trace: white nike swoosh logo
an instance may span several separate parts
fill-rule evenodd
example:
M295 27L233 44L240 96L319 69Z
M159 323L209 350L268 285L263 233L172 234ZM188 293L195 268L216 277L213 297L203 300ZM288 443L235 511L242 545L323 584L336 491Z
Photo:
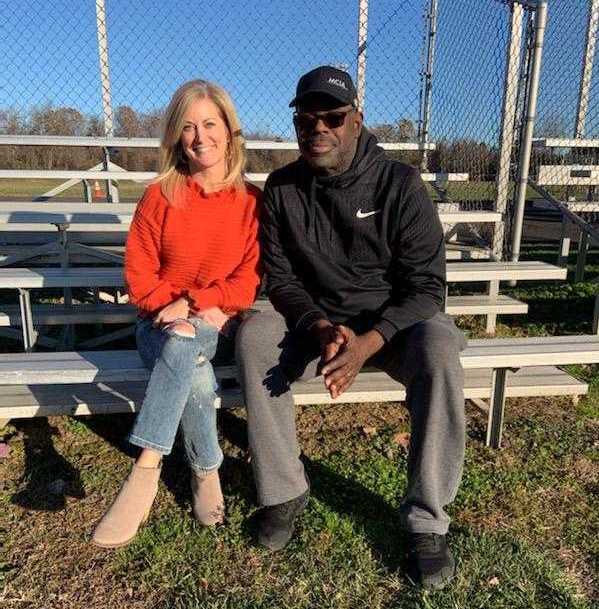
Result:
M380 212L382 210L377 210L369 212L363 212L361 208L357 211L356 216L357 218L362 219L373 215Z

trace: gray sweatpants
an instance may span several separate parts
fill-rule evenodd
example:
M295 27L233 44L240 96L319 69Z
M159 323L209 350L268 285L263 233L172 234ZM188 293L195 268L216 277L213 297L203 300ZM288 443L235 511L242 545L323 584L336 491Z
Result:
M411 436L408 460L408 486L400 511L402 527L411 532L446 534L450 520L444 509L455 497L462 474L465 438L463 373L458 354L467 343L448 315L440 314L400 332L369 362L406 386L408 407L411 417ZM276 312L266 312L253 315L244 321L237 334L237 356L247 408L249 442L259 502L263 505L273 505L287 501L302 494L307 487L295 426L295 409L289 384L296 380L307 380L316 377L319 358L318 345L305 333L288 331L284 318Z

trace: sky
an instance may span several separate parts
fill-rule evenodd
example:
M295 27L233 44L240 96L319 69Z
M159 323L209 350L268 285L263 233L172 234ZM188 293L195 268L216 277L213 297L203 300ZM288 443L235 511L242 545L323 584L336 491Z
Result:
M143 113L164 107L175 89L184 81L202 77L222 84L235 100L245 131L264 132L287 139L291 137L291 111L288 107L299 75L320 64L344 65L356 77L358 0L244 0L186 0L106 0L112 106L128 105ZM12 107L22 112L43 104L74 107L89 115L102 115L95 5L95 0L0 0L0 52L3 80L0 84L0 108ZM492 143L498 135L509 12L499 0L440 0L433 81L431 131L434 138L472 137ZM425 8L429 0L369 0L365 111L367 124L389 123L404 118L418 120ZM540 116L558 115L558 119L569 125L573 122L586 15L586 0L550 0L547 61L541 85ZM593 89L599 95L596 68ZM591 117L599 129L599 115Z

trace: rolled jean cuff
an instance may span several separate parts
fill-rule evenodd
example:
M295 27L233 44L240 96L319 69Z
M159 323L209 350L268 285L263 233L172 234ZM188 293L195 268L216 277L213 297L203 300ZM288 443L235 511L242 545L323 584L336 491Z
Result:
M167 447L157 444L135 435L129 434L126 439L132 444L141 448L146 448L151 449L163 455L168 455L172 452L172 447Z
M190 466L194 471L200 473L198 474L204 475L219 469L222 464L224 460L224 456L221 451L219 459L215 464L207 467L190 461Z

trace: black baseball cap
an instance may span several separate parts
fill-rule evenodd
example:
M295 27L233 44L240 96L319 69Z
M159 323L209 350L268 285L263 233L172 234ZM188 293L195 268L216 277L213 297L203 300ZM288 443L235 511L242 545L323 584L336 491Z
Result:
M289 105L291 107L298 105L305 97L311 94L318 93L326 94L344 104L357 105L357 95L355 87L350 75L346 72L337 68L330 66L320 66L303 75L298 82L296 90L296 95Z

